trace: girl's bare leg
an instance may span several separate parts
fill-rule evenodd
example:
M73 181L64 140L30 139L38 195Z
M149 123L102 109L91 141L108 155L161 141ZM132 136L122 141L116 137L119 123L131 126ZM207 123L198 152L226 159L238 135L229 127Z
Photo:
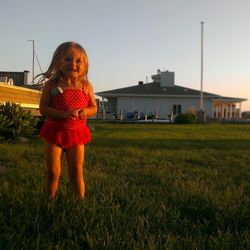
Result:
M85 194L85 187L83 175L84 159L84 145L77 145L77 146L69 148L66 151L66 155L68 167L68 172L71 183L72 189L79 199L83 199Z
M59 180L61 172L61 161L62 149L56 145L45 142L45 159L47 167L47 188L49 196L54 199L56 195L58 188Z

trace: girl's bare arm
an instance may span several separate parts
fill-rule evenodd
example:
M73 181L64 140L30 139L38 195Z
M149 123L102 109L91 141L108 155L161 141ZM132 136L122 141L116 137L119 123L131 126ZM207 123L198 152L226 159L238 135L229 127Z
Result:
M93 88L91 84L91 83L88 82L88 86L87 90L89 99L89 106L87 108L80 110L79 116L81 119L85 119L83 118L94 116L97 112L97 107L94 95Z

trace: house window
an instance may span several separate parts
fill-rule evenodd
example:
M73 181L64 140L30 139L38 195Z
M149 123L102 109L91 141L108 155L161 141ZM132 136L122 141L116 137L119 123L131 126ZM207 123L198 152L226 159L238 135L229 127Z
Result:
M173 107L173 115L177 115L181 114L181 105L180 104L176 105L178 104L174 104Z

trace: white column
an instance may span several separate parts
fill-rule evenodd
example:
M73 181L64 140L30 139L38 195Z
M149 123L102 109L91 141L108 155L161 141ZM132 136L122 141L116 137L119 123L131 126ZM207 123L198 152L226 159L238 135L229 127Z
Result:
M221 118L224 119L224 104L222 104L221 107Z
M229 115L229 119L232 119L232 103L230 103Z
M241 119L242 118L241 113L241 101L239 104L239 118Z
M120 119L122 122L123 118L123 110L121 108L119 114L120 112Z
M216 106L216 112L215 117L218 119L219 108L217 104Z
M228 102L226 105L226 117L225 117L227 121L228 119Z

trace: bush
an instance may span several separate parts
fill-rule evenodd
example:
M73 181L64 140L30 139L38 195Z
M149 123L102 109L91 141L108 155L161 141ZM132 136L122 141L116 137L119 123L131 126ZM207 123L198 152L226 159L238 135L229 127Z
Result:
M176 117L174 120L175 123L178 124L192 124L196 122L196 118L195 114L194 114L190 112L191 113L184 113L177 116Z
M24 109L18 104L8 102L5 104L0 104L0 135L9 138L13 139L20 136L30 136L36 131L35 127L37 123L37 119L32 115L30 111Z

